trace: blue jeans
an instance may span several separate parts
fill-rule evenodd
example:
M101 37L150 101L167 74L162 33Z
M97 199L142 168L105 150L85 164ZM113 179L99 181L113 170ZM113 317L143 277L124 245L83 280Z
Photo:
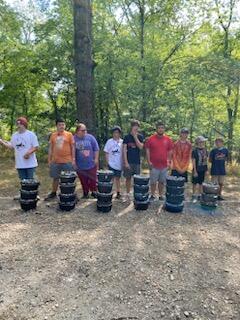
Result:
M36 168L34 166L34 168L18 169L17 169L20 180L27 179L34 179L34 176Z

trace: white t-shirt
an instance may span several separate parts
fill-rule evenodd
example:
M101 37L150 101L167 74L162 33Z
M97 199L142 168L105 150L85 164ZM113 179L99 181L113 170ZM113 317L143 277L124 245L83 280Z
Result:
M24 169L37 167L38 163L37 162L36 154L34 153L30 155L28 159L25 159L24 156L27 152L30 149L34 147L38 147L39 145L37 137L34 133L28 130L24 131L26 132L21 133L17 132L13 134L11 140L11 144L15 151L15 167L18 169Z
M104 149L104 153L105 152L109 154L109 166L116 170L122 170L122 147L123 141L124 140L120 139L117 141L112 138L110 139L109 139L105 145Z

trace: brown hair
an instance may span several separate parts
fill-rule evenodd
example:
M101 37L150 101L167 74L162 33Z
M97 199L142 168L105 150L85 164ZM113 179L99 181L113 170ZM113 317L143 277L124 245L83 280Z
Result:
M131 120L131 128L135 126L141 127L140 126L140 121L133 119L135 120Z
M79 131L80 131L80 130L83 126L86 127L84 123L78 123L76 126L75 134L76 133Z

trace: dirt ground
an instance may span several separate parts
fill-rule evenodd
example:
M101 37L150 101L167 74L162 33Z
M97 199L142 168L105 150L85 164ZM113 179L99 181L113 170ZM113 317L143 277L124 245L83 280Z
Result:
M63 213L56 210L58 204L51 202L49 206L41 200L35 212L23 213L19 208L19 204L11 199L18 187L18 180L10 161L0 164L0 320L28 320L32 319L43 320L143 320L174 319L217 320L240 319L240 221L239 178L228 178L228 187L225 193L226 200L215 212L202 211L199 205L193 205L187 200L183 214L172 214L162 210L162 203L154 202L148 211L136 212L132 204L114 201L112 213L104 214L97 213L95 200L81 200L74 211L70 213ZM41 197L47 192L50 181L47 177L46 167L42 166L37 172L41 181Z

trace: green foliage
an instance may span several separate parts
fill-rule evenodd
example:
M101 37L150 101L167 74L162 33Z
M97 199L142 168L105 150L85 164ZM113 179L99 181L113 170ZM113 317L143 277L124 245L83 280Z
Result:
M235 110L239 87L240 71L240 28L238 16L239 1L233 2L237 5L232 9L232 19L227 36L228 47L226 52L226 35L221 25L228 22L230 10L230 1L138 0L94 0L93 5L93 53L94 57L96 128L99 141L104 142L108 137L110 128L116 124L121 124L125 133L129 130L129 119L136 118L142 120L142 129L147 136L154 131L155 122L161 120L165 122L169 133L176 138L181 127L185 126L189 127L192 140L198 134L208 135L211 145L215 137L221 134L228 139L229 131L229 109ZM52 2L37 0L29 8L37 19L30 19L29 13L25 14L6 5L4 1L0 0L0 82L4 87L0 87L0 112L2 116L1 135L6 135L14 130L14 118L21 114L27 115L31 121L31 125L45 143L48 133L54 125L54 119L60 115L66 118L69 129L73 128L76 117L75 86L72 0L56 0ZM233 120L233 137L231 142L234 148L234 155L239 159L240 128L238 108ZM226 94L230 85L231 95Z

